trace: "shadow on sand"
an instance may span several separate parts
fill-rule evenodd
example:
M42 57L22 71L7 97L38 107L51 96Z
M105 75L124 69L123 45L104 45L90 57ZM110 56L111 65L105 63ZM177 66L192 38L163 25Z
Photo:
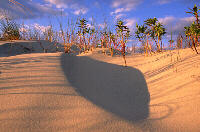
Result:
M33 40L31 41L23 42L23 40L21 41L13 41L11 47L11 42L9 41L1 41L4 43L0 45L0 57L13 56L22 54L39 53L44 53L44 52L48 53L52 53L57 52L61 50L62 50L62 45L58 43L51 42L42 40L41 41L37 41ZM57 48L58 46L58 50Z
M68 80L72 86L76 88L76 91L84 97L98 106L114 114L127 120L134 121L145 119L149 116L149 105L150 97L145 79L142 73L138 70L134 68L130 67L123 67L119 65L112 64L95 60L85 56L80 57L72 55L66 54L61 55L61 62L63 70Z

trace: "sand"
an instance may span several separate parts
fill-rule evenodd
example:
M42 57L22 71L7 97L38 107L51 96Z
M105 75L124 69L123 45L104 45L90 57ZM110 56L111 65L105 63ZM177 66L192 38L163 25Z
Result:
M68 54L57 51L53 42L41 41L41 45L36 41L17 41L17 43L8 56L10 42L6 42L0 41L0 132L27 131L129 131L140 132L179 131L184 132L191 131L196 132L200 131L200 74L200 56L188 49L179 50L165 51L161 54L157 53L145 58L143 54L135 53L130 53L126 55L127 67L122 66L124 62L123 58L116 53L113 58L109 54L108 49L106 49L106 55L101 54L102 49L96 49L95 51L79 55L75 54ZM57 43L58 48L62 50L63 45ZM49 50L45 54L42 46ZM196 48L200 51L200 47Z

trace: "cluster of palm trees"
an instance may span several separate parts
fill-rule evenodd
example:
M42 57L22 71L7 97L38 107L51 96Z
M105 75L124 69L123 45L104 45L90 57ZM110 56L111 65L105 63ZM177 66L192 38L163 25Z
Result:
M163 47L161 39L162 39L162 35L163 37L166 33L165 30L166 30L163 25L162 23L158 22L157 18L153 17L155 18L148 18L143 25L139 26L136 22L136 26L137 30L136 32L135 30L136 38L138 38L142 45L144 51L148 56L148 52L150 52L150 54L153 50L154 49L152 44L155 42L157 49L158 52L161 52Z
M161 39L166 33L166 29L164 27L162 23L158 22L157 18L153 17L155 18L148 18L145 22L144 20L144 24L140 26L136 23L137 32L135 30L136 38L138 38L142 45L142 48L145 54L147 56L149 51L150 53L154 50L157 49L157 52L162 52L163 47ZM185 34L188 42L188 46L192 48L198 54L196 47L200 45L199 42L200 36L200 32L199 13L200 7L198 7L197 8L196 3L192 9L188 7L190 11L191 12L185 12L188 13L193 14L196 19L194 22L192 22L190 26L185 26ZM174 40L172 40L172 33L171 36L171 40L167 41L170 42L170 47L172 43L173 45ZM181 46L183 38L181 34L181 37L177 38L181 40ZM155 42L156 47L153 47L153 45ZM178 39L177 41L177 46L178 44Z
M199 17L198 13L200 12L198 12L200 9L200 7L198 7L197 8L196 3L193 8L194 9L191 9L188 7L189 8L191 12L185 12L188 13L193 14L195 16L196 20L196 22L193 22L190 26L186 26L184 27L185 29L185 34L188 40L188 44L192 49L196 51L197 55L198 53L198 52L196 48L197 45L198 47L198 42L200 35L200 28ZM192 44L189 43L191 42Z

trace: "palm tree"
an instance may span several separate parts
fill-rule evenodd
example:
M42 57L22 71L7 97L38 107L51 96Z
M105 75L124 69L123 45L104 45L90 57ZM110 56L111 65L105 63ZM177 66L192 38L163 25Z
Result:
M157 18L153 17L155 18L148 18L145 22L144 20L145 24L145 25L150 26L150 29L147 30L146 34L150 35L150 37L152 37L156 43L157 49L157 51L161 52L159 51L161 51L161 47L159 42L161 39L163 35L165 35L166 32L164 31L166 30L162 24L163 23L158 22L158 24L157 21L158 21ZM157 41L156 39L157 37Z
M148 18L145 22L144 20L145 24L146 25L151 27L151 29L147 31L149 32L149 33L152 38L154 38L155 30L156 22L158 21L157 18L153 17L155 18Z
M125 65L126 66L127 66L126 63L125 54L125 50L127 41L130 36L130 32L129 28L126 27L128 26L125 26L123 21L118 21L117 26L116 24L117 28L117 33L120 38L120 42L117 44L121 44L121 50L120 50L122 53L124 59ZM125 35L124 33L125 31ZM115 43L114 44L115 46Z
M192 41L192 46L190 47L194 47L195 50L198 55L198 53L196 47L196 46L198 43L198 38L200 35L200 29L199 18L198 13L200 12L198 12L200 9L200 7L198 7L197 8L196 3L193 8L194 9L191 9L188 7L191 12L185 12L188 13L193 14L196 18L196 23L194 22L190 25L192 26L184 27L186 31L185 32L186 36L190 38Z
M146 33L147 29L147 26L143 25L142 26L138 26L137 22L136 25L137 31L135 31L136 37L137 38L138 38L144 48L144 56L146 52L147 54L147 47L145 43L146 35L147 37L147 31Z
M165 30L166 30L163 25L159 22L159 23L155 25L155 35L157 38L157 49L158 47L157 51L159 52L163 50L161 49L162 45L160 46L159 40L160 41L162 37L163 36L166 34Z

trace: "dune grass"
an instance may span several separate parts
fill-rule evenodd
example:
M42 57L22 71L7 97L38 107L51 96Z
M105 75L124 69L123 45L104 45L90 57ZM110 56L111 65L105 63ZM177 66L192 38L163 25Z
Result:
M102 49L105 55L104 48L109 48L111 57L113 54L113 49L116 49L121 52L125 63L124 62L125 67L126 65L125 53L128 47L126 46L131 33L129 29L126 25L122 20L118 20L115 26L116 28L114 32L110 31L108 27L108 24L105 20L103 24L101 24L105 26L102 28L98 27L94 20L90 25L86 19L87 18L81 18L81 11L79 14L76 21L68 19L68 26L66 30L64 30L62 20L62 10L61 13L61 22L55 14L55 16L57 19L60 26L60 30L55 30L51 23L50 17L49 20L49 24L44 30L29 26L27 29L22 22L20 23L15 20L11 19L8 14L4 13L4 17L0 20L2 35L3 40L37 40L40 45L44 50L45 54L47 50L41 45L40 40L44 40L52 42L58 42L63 43L63 48L65 53L72 53L76 52L71 49L71 45L76 45L79 49L79 55L82 51L85 53L97 47ZM158 22L157 18L148 18L144 23L144 25L140 26L136 24L137 31L135 31L136 37L141 43L140 52L144 52L144 56L148 56L148 52L152 55L156 51L161 53L164 48L162 41L162 37L166 34L165 29L162 23ZM193 14L196 18L196 22L191 23L191 26L185 27L185 32L186 36L185 38L181 35L177 38L175 49L179 48L183 48L182 44L184 40L187 43L185 47L191 47L198 55L198 51L196 50L196 46L199 46L199 39L200 34L199 23L199 18L198 14L199 8L195 5L193 9L188 8L192 11L190 12L185 12ZM13 0L9 1L14 4L20 8L26 16L26 14L22 7L26 8L25 6ZM170 40L170 47L174 42L174 40ZM172 32L171 37L172 39Z

